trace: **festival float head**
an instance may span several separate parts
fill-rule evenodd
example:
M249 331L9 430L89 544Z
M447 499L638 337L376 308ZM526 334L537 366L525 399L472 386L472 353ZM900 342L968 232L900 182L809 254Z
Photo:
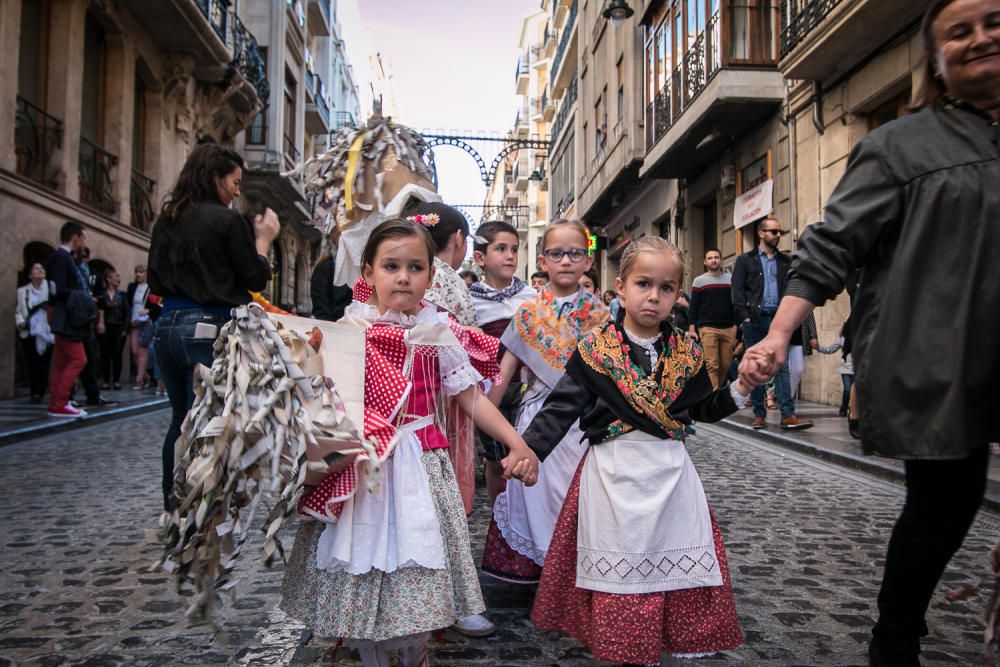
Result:
M342 128L331 136L332 147L324 153L308 160L295 170L303 175L306 196L313 204L313 222L328 240L335 226L340 236L337 246L334 280L335 284L353 285L361 273L361 255L370 233L378 224L386 219L403 216L420 203L441 201L436 189L432 155L425 139L419 134L382 116L377 107L375 113L364 128Z

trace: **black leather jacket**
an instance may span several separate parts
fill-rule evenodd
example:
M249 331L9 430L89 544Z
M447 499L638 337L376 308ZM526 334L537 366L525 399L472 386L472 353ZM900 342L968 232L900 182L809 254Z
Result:
M754 323L759 319L764 290L764 278L759 253L759 247L755 246L752 250L739 256L734 267L731 280L734 320L738 325L748 318ZM777 260L778 294L779 301L784 294L788 284L788 276L791 265L791 257L779 251L776 255Z

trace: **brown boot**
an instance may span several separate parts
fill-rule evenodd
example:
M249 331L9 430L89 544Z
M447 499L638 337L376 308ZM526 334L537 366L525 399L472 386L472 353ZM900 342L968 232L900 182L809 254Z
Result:
M767 429L766 420L764 417L754 417L751 424L752 429L756 430Z
M810 428L814 425L812 421L801 419L794 415L781 419L780 424L780 428L788 430L802 430Z

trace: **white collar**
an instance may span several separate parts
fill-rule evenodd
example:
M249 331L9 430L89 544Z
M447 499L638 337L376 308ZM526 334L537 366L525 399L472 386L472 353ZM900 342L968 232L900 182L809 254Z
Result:
M384 313L379 313L378 308L373 305L357 301L352 301L345 311L345 315L367 321L374 324L391 324L405 328L412 328L418 324L440 322L447 323L448 317L446 313L441 313L432 305L424 305L414 316L394 310L388 310Z

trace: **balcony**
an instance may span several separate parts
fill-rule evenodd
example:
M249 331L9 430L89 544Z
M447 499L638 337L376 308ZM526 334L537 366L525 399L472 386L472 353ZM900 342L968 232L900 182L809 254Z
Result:
M782 18L780 70L787 78L824 81L836 78L864 60L895 32L918 21L927 4L908 0L786 0Z
M722 139L740 136L758 124L782 102L784 94L784 79L776 67L778 56L778 8L750 7L731 1L710 18L705 28L652 100L647 102L645 122L646 156L639 174L662 178L683 177L715 158L728 142Z
M95 143L81 136L78 166L79 170L80 201L85 204L103 213L113 216L118 213L119 206L113 190L113 174L118 162L118 158Z
M543 92L543 95L534 97L530 100L531 118L532 122L544 122L544 112L545 96Z
M308 11L307 9L309 29L314 35L321 36L328 36L332 34L332 27L333 21L331 13L331 0L308 0Z
M353 129L357 128L359 125L353 114L351 112L343 111L337 111L334 123L334 129L346 128Z
M63 132L62 122L33 105L21 96L17 96L14 133L16 164L17 173L53 189L57 186L56 177L57 170L49 164L55 150L61 148Z
M577 1L573 0L565 26L562 31L550 71L550 86L554 97L569 85L569 81L576 78L577 62L577 45L578 41L576 28L577 8Z
M231 70L239 73L242 77L253 89L256 95L258 104L262 107L266 107L268 102L270 90L264 61L257 41L253 34L247 29L239 18L233 15L233 58L230 66Z
M201 67L222 67L231 60L228 48L230 23L229 2L225 0L161 0L153 2L149 0L120 0L120 4L127 10L146 31L160 51L168 53L190 53Z
M556 32L550 20L546 25L544 30L543 37L542 53L544 58L550 58L554 56L557 47Z
M516 114L514 127L517 138L527 138L530 134L530 110L528 97L523 97L521 105Z
M573 11L572 7L576 6L576 0L553 0L552 19L552 26L557 30L564 27L567 23L569 14Z
M325 85L319 76L306 70L306 81L307 89L311 94L307 95L305 111L305 123L307 133L315 135L326 134L331 130L330 109L326 99L327 95Z
M155 181L133 168L132 171L130 185L130 217L131 226L142 231L150 232L155 216L155 211L153 203L153 197L155 189Z
M550 153L554 152L557 145L558 145L561 133L570 113L575 107L575 103L577 98L578 88L577 80L574 78L560 106L556 119L552 125L550 133Z
M555 115L556 109L555 101L549 96L547 87L542 96L542 106L543 120L546 122L550 122Z
M516 85L515 90L516 94L521 95L527 94L530 81L529 56L525 51L519 58L516 66L515 75L515 81Z
M529 179L531 172L527 155L520 155L514 165L513 174L513 187L516 192L524 192L528 189Z

